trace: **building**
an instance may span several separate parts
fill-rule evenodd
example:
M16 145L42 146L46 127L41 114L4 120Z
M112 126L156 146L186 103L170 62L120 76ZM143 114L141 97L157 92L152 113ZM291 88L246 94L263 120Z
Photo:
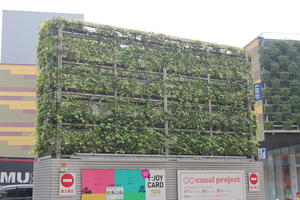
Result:
M35 84L38 71L36 64L36 57L34 53L37 44L39 27L45 20L55 17L61 16L72 19L83 19L83 14L77 14L51 13L3 10L1 53L0 76L0 157L32 157L31 151L34 144L35 123L36 103L36 89Z
M49 21L43 28L38 48L39 66L44 69L40 74L38 85L39 97L43 100L39 102L39 111L37 121L37 145L38 155L43 156L52 153L69 155L81 152L145 154L155 154L216 155L220 156L229 155L236 155L251 156L255 148L252 135L253 120L250 109L251 105L250 91L252 91L251 78L247 57L243 49L177 38L169 36L100 25L55 19ZM56 33L61 33L58 41ZM62 51L56 47L61 47Z
M251 51L252 56L255 102L255 113L258 121L257 138L261 146L267 149L268 155L264 163L266 188L266 199L270 200L279 199L289 200L296 199L296 194L299 190L300 182L300 145L300 130L299 125L300 107L300 76L299 72L300 68L300 42L296 41L300 38L300 35L294 34L274 34L268 33L261 35L248 44L245 48Z

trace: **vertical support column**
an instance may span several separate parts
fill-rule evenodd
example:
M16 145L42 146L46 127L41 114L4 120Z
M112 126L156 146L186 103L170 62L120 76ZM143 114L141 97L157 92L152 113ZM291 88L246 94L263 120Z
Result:
M276 199L276 194L275 169L275 162L274 157L275 159L274 153L273 151L269 151L267 160L264 161L264 170L265 178L264 182L265 186L265 191L266 199L272 199L270 200Z
M165 121L164 125L165 137L166 135L165 144L165 155L169 155L169 138L168 140L169 134L169 126L168 121ZM164 104L163 103L164 107L164 112L167 112L168 110L168 100L167 98L165 88L166 90L165 84L164 82ZM165 81L167 78L167 70L164 66L163 68L163 81Z
M114 50L113 59L113 69L115 80L117 80L118 75L117 68L116 57L116 53ZM117 95L117 90L115 86L114 88L114 96L116 99Z
M62 87L61 78L62 60L62 48L63 50L62 42L63 36L62 31L63 29L61 25L60 28L58 30L59 43L58 44L58 60L57 85L57 113L60 113L61 108L62 94ZM62 125L60 121L58 121L57 124L57 135L56 152L56 156L58 159L61 158L61 145L62 141L61 128Z
M117 68L116 58L117 54L116 56L116 51L114 48L113 55L113 65L114 79L114 83L116 83L118 75ZM116 99L118 94L117 89L115 84L113 89L114 89L113 93L114 91L114 105L117 105ZM116 154L117 154L116 150L115 153ZM114 134L116 134L115 132Z
M275 149L277 150L273 150L274 159L275 171L275 178L276 194L276 198L282 200L280 199L284 199L283 181L283 163L282 158L281 149Z
M289 148L288 146L289 157L290 171L291 187L292 191L293 199L297 199L296 194L298 191L298 186L297 175L296 158L296 153L295 146L290 146Z
M212 104L210 96L210 92L209 95L208 105L209 113L210 118L212 114ZM213 129L210 123L209 132L211 138L213 135ZM207 79L209 85L210 82L210 74L207 74ZM211 150L211 156L213 156L213 152Z
M212 111L212 107L211 98L209 98L208 103L209 114L211 117ZM210 126L210 131L209 129L210 137L212 137L213 136L213 132L211 124ZM210 82L210 74L207 74L207 79L209 85Z
M211 76L209 72L210 62L209 63L210 52L209 48L210 48L212 47L208 47L206 50L205 59L205 61L207 69L206 74L207 72L207 85L208 83L207 90L208 88L211 80ZM212 113L212 104L210 91L208 89L208 110L209 114L208 114L211 119ZM213 133L213 129L211 123L212 122L209 122L209 134L212 139ZM212 149L210 149L210 155L212 156L214 155ZM208 120L210 121L211 121L212 120Z
M248 91L247 99L248 103L247 101L247 107L249 112L248 116L249 120L252 120L252 110L251 105L252 99ZM255 134L254 134L256 130L253 130L252 126L250 126L250 131L249 129L250 133L249 132L250 136L251 141L252 139L255 140ZM250 60L249 56L245 55L246 63L246 65L250 65ZM249 85L253 85L253 83L249 81L250 80L252 79L250 78L248 79L247 84L247 88L248 86ZM252 154L251 157L252 161L253 160L255 159L255 155ZM253 150L253 149L254 148L250 149Z

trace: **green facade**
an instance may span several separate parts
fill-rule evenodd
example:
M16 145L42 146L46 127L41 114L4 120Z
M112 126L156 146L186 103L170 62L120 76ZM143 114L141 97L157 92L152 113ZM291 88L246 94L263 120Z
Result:
M159 34L153 34L137 31L61 19L53 19L45 23L41 29L37 53L41 70L38 82L38 96L37 141L36 150L38 154L42 155L55 152L57 147L57 140L62 142L61 153L68 154L80 152L107 153L175 154L204 155L252 155L256 145L251 136L252 131L255 130L255 121L250 113L252 83L250 79L250 67L244 51L236 48L177 38Z

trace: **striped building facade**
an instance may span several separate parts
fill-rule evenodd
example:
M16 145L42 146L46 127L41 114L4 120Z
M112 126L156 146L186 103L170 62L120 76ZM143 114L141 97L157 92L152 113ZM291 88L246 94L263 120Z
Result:
M0 157L32 157L33 155L31 151L33 147L34 143L36 104L36 88L35 84L38 71L38 67L33 65L14 65L0 64L0 136Z
M35 127L36 105L36 80L38 73L38 66L35 65L36 61L36 57L34 53L38 42L38 34L40 25L48 19L55 17L64 17L70 19L83 19L83 14L59 13L22 11L8 10L2 10L2 29L0 65L0 157L35 157L32 151L35 141Z

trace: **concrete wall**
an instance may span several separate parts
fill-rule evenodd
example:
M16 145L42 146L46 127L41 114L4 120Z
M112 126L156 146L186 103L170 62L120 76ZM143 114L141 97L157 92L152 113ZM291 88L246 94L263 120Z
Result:
M262 162L256 162L248 159L216 157L211 158L207 157L188 157L170 156L166 157L162 156L142 156L134 155L130 156L126 155L107 155L89 156L87 153L87 156L78 156L71 159L47 159L38 161L34 165L34 177L33 200L81 200L81 170L84 169L165 169L166 175L166 200L174 200L178 199L177 194L177 170L244 170L245 174L246 188L246 200L264 200L264 175ZM75 173L76 179L76 196L59 196L59 175L60 163L67 163L68 167L68 172ZM248 173L259 173L260 191L254 192L250 192L248 188Z

